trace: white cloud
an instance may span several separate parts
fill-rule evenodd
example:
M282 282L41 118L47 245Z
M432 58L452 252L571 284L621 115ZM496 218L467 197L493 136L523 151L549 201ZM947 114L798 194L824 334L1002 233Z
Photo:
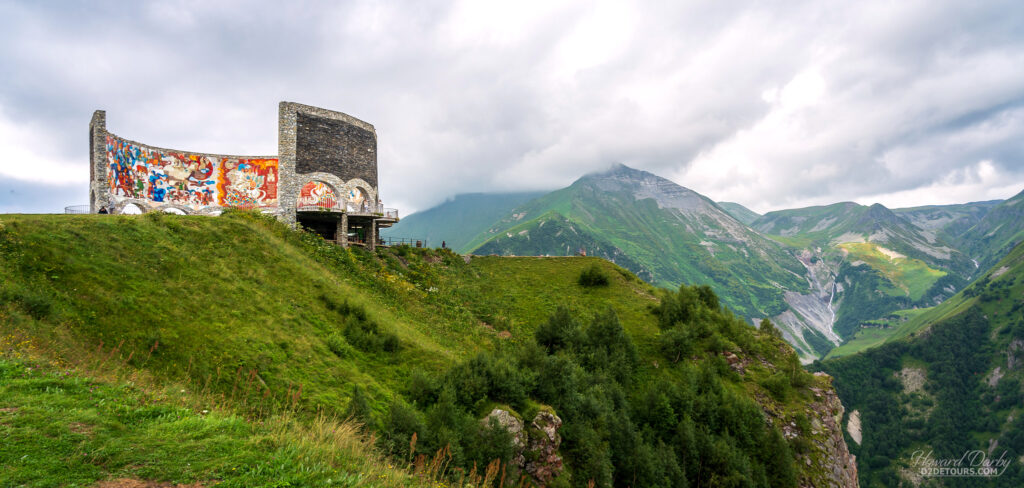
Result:
M1003 199L1011 197L1024 190L1019 179L1007 174L995 166L987 159L970 166L950 171L931 184L915 188L888 193L864 196L856 199L857 202L866 205L881 203L890 208L896 208L926 205L939 205Z
M932 191L974 201L1024 183L1024 111L1024 11L1011 1L964 4L937 2L788 2L747 4L567 0L507 3L458 1L452 3L351 1L332 5L180 1L111 5L0 4L0 62L8 76L0 80L0 102L5 108L3 152L49 171L2 162L0 174L54 181L86 180L84 133L92 109L106 108L111 131L155 145L221 153L264 154L276 152L276 101L291 100L340 110L373 123L378 129L382 196L406 214L461 192L555 188L612 162L623 162L669 177L717 200L735 200L757 210L875 198L932 204ZM945 178L977 170L980 161L989 161L993 176L951 183Z
M9 119L0 106L0 177L32 182L57 184L80 183L87 185L89 180L88 169L88 150L84 151L78 162L56 153L51 149L54 145L53 134L40 127L16 122Z

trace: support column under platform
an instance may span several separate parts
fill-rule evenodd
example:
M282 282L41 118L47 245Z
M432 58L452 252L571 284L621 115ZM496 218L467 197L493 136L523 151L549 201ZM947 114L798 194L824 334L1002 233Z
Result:
M371 221L371 228L369 244L369 249L374 251L378 240L378 234L377 223L375 219Z
M348 246L348 214L342 214L341 218L338 222L337 231L337 241L341 246L346 247Z

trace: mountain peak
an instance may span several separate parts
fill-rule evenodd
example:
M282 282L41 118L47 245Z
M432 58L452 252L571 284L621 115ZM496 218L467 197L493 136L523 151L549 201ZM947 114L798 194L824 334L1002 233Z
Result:
M630 192L635 200L654 199L660 208L671 208L693 213L719 213L727 215L724 211L719 210L711 200L670 180L649 172L632 168L620 163L616 163L609 169L602 172L592 173L580 178L574 185L579 184L593 187L602 192Z
M635 179L643 179L649 177L657 177L651 173L641 170L633 168L621 163L613 163L611 166L604 170L597 171L587 174L582 178L593 177L601 178L599 177L625 177Z

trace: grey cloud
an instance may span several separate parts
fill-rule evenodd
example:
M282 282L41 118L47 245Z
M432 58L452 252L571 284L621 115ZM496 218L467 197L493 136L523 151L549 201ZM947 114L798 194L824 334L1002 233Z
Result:
M55 185L25 181L3 177L0 181L0 213L64 213L65 206L88 204L88 188L84 185Z

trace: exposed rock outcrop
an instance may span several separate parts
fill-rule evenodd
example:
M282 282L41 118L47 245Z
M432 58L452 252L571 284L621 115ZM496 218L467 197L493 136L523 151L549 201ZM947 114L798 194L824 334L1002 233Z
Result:
M495 408L480 422L486 425L490 425L491 419L495 419L499 425L507 431L512 437L512 441L516 454L513 458L512 462L522 468L525 464L525 459L523 452L527 444L527 434L524 428L524 422L506 410Z
M545 486L558 476L563 471L563 461L558 452L561 441L558 431L563 421L551 411L541 410L531 422L529 428L525 427L524 422L513 413L496 407L481 422L489 426L492 419L496 420L499 425L511 434L515 453L512 462L529 475L541 486Z
M814 436L816 446L819 450L820 456L814 456L815 461L821 464L820 474L824 479L811 480L810 486L825 487L857 488L858 484L856 457L850 453L843 435L842 424L844 408L833 387L823 388L812 388L818 401L811 404L815 425L821 425L822 435ZM815 373L815 376L823 376L832 379L824 373Z
M531 424L528 453L531 460L527 462L525 468L527 472L543 485L547 484L561 473L563 467L563 463L558 451L561 441L561 437L557 432L562 424L561 419L554 414L546 411L541 411L536 415Z

